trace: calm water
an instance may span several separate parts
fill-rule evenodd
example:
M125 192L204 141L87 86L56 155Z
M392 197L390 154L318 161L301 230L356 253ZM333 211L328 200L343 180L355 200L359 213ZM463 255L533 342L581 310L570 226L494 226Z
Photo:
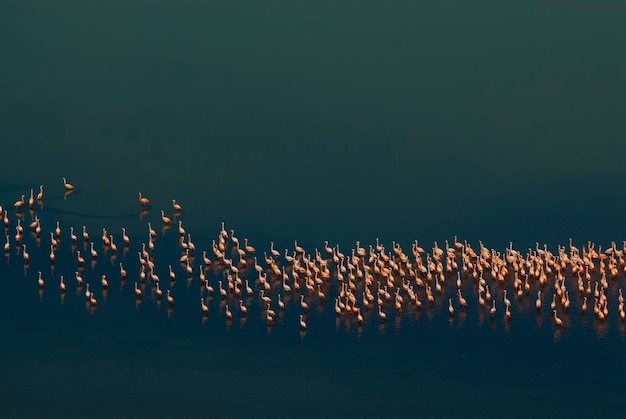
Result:
M181 416L185 417L316 416L563 416L623 416L624 324L613 317L603 325L572 310L562 331L556 331L547 313L537 317L527 301L514 304L512 322L481 317L473 307L450 322L443 302L418 314L408 311L381 326L373 315L360 332L354 323L336 322L331 301L309 311L306 334L299 331L296 299L268 332L256 296L249 304L251 313L243 324L238 315L228 325L217 297L210 302L211 313L204 323L198 309L198 278L188 285L176 260L180 256L175 229L159 234L155 259L162 279L171 263L181 277L173 288L177 306L170 312L149 293L138 307L131 289L138 270L136 253L149 221L160 228L159 210L175 198L186 207L180 217L198 249L209 249L223 221L262 252L274 241L281 250L297 242L310 252L328 240L347 250L358 240L364 245L395 240L406 249L415 238L426 248L455 236L501 250L511 241L520 251L544 242L554 250L571 236L579 246L591 239L603 247L626 238L624 179L626 92L625 6L620 2L438 2L203 2L107 2L100 4L6 1L0 10L0 203L7 206L41 184L45 186L41 248L28 233L24 240L32 257L27 272L14 248L0 263L3 292L0 400L10 416ZM105 300L97 286L98 307L90 311L71 280L76 266L66 229L84 225L97 239L106 227L121 248L120 227L126 227L134 243L126 256L120 251L114 264L103 253L93 268L88 262L82 275L94 285L106 273L112 285ZM49 234L58 219L64 231L53 274L48 261ZM40 296L36 279L39 270L48 281L64 274L70 287L62 303L56 286L48 284ZM137 192L152 198L152 210L140 220ZM121 290L117 262L127 265L129 279ZM64 200L62 176L78 187Z

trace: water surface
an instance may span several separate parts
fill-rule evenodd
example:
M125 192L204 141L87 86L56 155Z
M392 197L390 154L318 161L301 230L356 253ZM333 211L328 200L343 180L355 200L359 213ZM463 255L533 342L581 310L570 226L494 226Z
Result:
M623 184L626 128L626 54L622 24L626 10L620 2L439 2L331 2L134 2L92 3L6 2L0 17L0 203L9 206L32 187L45 186L44 210L37 209L46 234L59 219L63 227L86 225L94 236L105 227L119 240L120 228L127 227L135 245L145 240L148 220L160 228L159 213L174 197L186 207L181 217L199 249L209 249L222 221L264 252L273 240L280 250L292 246L294 238L310 252L328 240L347 250L358 240L366 246L379 237L389 248L393 239L406 248L417 238L425 247L458 237L502 251L511 240L522 251L538 242L555 249L572 237L579 246L591 240L604 247L626 238ZM557 331L549 318L516 306L513 320L481 318L475 310L450 322L443 302L432 313L404 314L400 323L369 321L360 333L354 324L335 323L331 303L308 317L309 329L301 336L294 309L269 331L259 314L227 325L216 298L205 324L197 310L197 283L177 282L175 311L149 297L136 308L130 278L121 292L117 280L92 313L71 286L62 305L56 288L47 286L40 298L36 284L37 270L49 278L73 274L76 264L66 235L52 275L48 261L48 235L43 233L40 249L29 234L25 238L32 260L26 274L14 249L0 269L4 293L2 363L2 403L11 416L225 416L526 416L530 414L586 416L600 408L606 416L619 416L623 409L620 384L625 368L619 355L624 349L623 324L613 317L605 326L571 313L566 329ZM179 257L174 230L157 239L159 276ZM103 272L113 279L119 262L136 263L136 247L111 265L107 254L85 270L94 283ZM152 211L140 220L136 196L141 191L153 200ZM60 178L66 176L78 189L64 200Z

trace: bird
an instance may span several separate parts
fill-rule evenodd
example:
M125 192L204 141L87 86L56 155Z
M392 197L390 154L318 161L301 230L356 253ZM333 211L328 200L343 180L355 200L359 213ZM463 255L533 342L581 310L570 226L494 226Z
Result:
M381 320L386 320L387 317L385 313L383 312L382 311L380 304L378 307L378 314Z
M182 207L181 205L177 203L175 199L172 199L172 206L175 212L176 211L182 211Z
M138 200L141 205L146 206L150 204L150 200L144 196L143 197L141 192L139 192L138 196Z
M250 253L255 252L255 248L252 246L248 244L248 239L246 238L244 238L244 247L246 251Z
M467 302L465 298L462 296L461 291L460 289L457 290L459 298L459 302L462 307L466 307L467 306Z
M539 311L542 305L541 294L541 289L540 291L539 289L538 294L536 301L536 309Z
M157 235L155 230L151 227L151 223L149 222L148 222L148 229L149 235L151 238L155 238Z
M74 189L74 186L72 184L68 183L65 177L62 178L64 187L66 191L69 191Z
M299 317L299 322L302 329L306 329L307 328L307 324L306 323L303 319L303 315L301 314Z
M93 259L94 257L94 259L98 257L98 253L97 252L94 248L94 244L92 241L90 244L90 252Z
M202 255L205 266L209 267L212 263L209 257L207 257L206 252L207 251L203 251Z
M19 209L20 207L24 205L25 201L25 196L23 195L21 195L21 199L19 200L14 203L14 207L15 209Z
M117 252L117 247L115 243L113 241L113 235L110 235L109 242L110 240L110 245L109 245L113 253Z
M75 233L74 234L74 230L73 227L70 227L70 237L72 241L72 242L76 242L77 241L77 237Z
M301 295L301 299L300 302L301 306L304 310L308 310L309 306L304 300L304 295Z
M40 185L39 190L39 192L36 197L37 201L42 201L43 195L43 185Z
M555 310L553 310L553 315L556 325L561 326L563 325L563 321L558 317L557 316L557 311Z
M282 282L283 289L285 293L289 293L291 291L291 287L286 283L286 275L283 275ZM283 267L283 271L284 273L284 269Z
M334 304L335 312L338 314L336 315L341 315L342 313L343 308L341 308L346 306L342 303L340 303L339 298L336 298L335 301L335 306Z
M122 229L122 238L126 246L127 245L130 243L130 239L128 235L126 234L126 230L123 226Z
M223 287L222 285L222 281L218 281L221 298L225 298L227 296L227 292Z
M270 251L273 256L277 258L278 257L280 256L280 252L274 248L274 242L271 242L270 245Z
M317 289L317 293L319 298L323 300L324 298L325 300L325 295L321 289L321 285L318 284Z
M137 282L135 282L134 285L134 291L137 297L137 298L141 298L143 294L142 290L137 286Z
M167 290L167 300L170 305L173 305L174 303L174 299L171 295L171 290Z
M231 241L235 247L239 247L239 242L238 238L234 235L234 229L232 229L230 230L231 236Z
M201 302L201 308L204 315L208 315L209 309L209 308L205 303L204 299L202 297L200 298Z
M110 246L110 238L109 238L107 230L104 228L102 230L102 235L101 237L103 242L103 246Z
M161 216L162 222L166 224L170 224L172 220L164 214L164 210L161 210Z
M241 299L239 301L239 306L242 313L242 315L246 315L248 312L247 306L243 305L243 303Z

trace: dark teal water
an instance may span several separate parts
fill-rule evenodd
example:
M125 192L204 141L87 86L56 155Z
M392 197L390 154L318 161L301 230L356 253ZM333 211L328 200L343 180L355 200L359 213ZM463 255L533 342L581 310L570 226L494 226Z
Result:
M121 291L115 276L120 261L137 275L136 247L110 264L108 254L84 269L93 284L105 272L114 283L92 313L71 286L62 305L56 286L48 286L38 295L37 270L47 278L72 275L76 267L65 229L85 224L93 236L106 227L120 243L120 227L127 227L135 246L145 239L147 220L160 227L159 212L174 197L186 207L181 217L198 248L208 250L222 222L265 252L273 240L280 250L292 246L294 238L310 252L328 240L347 251L358 239L364 244L400 242L406 250L415 238L425 247L458 237L502 251L511 240L520 251L544 242L554 250L571 236L579 246L591 240L604 247L626 238L624 207L626 84L625 6L620 2L378 2L103 2L4 2L0 7L0 202L8 207L31 188L45 187L44 210L37 209L46 234L58 219L65 230L53 275L48 262L49 236L43 233L40 248L29 234L24 238L32 258L26 274L15 249L0 266L3 295L0 393L4 410L12 416L177 416L188 417L313 416L588 416L597 412L616 417L623 413L624 327L615 317L603 325L572 312L563 331L556 330L547 314L538 317L522 303L513 306L513 320L482 318L476 309L450 323L444 303L420 314L405 313L381 326L373 317L360 332L355 324L335 323L332 302L310 313L305 335L298 330L296 303L268 332L255 297L248 320L226 323L217 298L204 325L197 309L198 279L188 287L183 277L174 287L177 304L171 314L150 295L136 308L130 278ZM179 256L174 229L157 239L157 265L162 279ZM139 190L153 200L153 210L140 220L136 198ZM78 187L63 200L62 176Z

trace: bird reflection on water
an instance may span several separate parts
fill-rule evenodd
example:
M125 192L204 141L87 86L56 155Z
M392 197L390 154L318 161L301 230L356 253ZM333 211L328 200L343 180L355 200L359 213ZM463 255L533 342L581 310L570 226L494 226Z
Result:
M310 253L294 241L292 250L278 251L273 240L263 254L264 266L259 263L256 249L244 237L242 246L233 229L226 230L224 222L210 250L203 249L199 263L194 260L199 252L182 224L183 207L172 198L173 218L168 217L164 209L160 209L161 235L165 241L172 224L178 226L177 244L181 253L179 263L187 278L188 287L199 281L200 306L195 309L204 324L210 312L214 290L209 281L217 279L219 298L215 316L223 317L229 329L235 316L242 327L249 313L259 309L269 333L277 319L279 324L294 321L283 313L296 310L302 337L310 326L307 316L315 315L314 328L326 319L326 298L332 298L337 330L343 323L347 329L358 327L361 334L364 324L375 322L382 332L391 317L396 332L401 333L403 317L418 322L421 311L425 309L428 319L447 309L450 326L462 327L469 312L477 313L479 325L488 317L493 328L495 318L501 318L508 334L512 319L534 313L537 327L543 328L543 312L549 313L557 341L561 328L570 327L572 311L580 315L583 326L591 322L599 337L606 333L610 316L619 318L622 332L625 315L621 284L624 278L626 243L619 249L614 241L605 251L591 242L579 250L570 239L569 248L559 245L555 253L538 244L524 254L510 245L501 252L487 247L480 241L477 249L456 238L441 247L435 242L430 252L425 251L415 240L408 255L398 243L393 242L390 251L378 240L367 249L358 242L346 255L326 241L321 252L317 249ZM124 292L124 284L128 274L124 265L138 269L138 279L134 281L135 305L138 310L150 285L149 298L160 304L165 292L168 318L180 304L174 304L176 275L171 263L154 259L158 234L148 221L145 241L136 246L139 260L128 259L127 254L132 244L125 227L120 228L124 249L118 277L120 292ZM111 265L117 263L118 248L107 228L102 229L102 249L91 240L86 225L82 225L83 253L75 248L78 240L72 225L66 238L60 228L61 220L56 220L50 233L49 256L52 277L62 241L69 238L76 263L69 273L62 269L59 282L61 304L65 303L67 285L62 276L74 271L76 296L82 295L84 281L80 273L86 262L84 255L90 254L90 269L96 272L100 258L108 259ZM8 210L0 209L3 219L6 241L3 248L8 265L12 248L22 257L27 278L30 259L23 228L25 195L14 203L15 220L10 220ZM37 247L41 245L42 227L40 217L31 211L30 233ZM119 304L108 297L109 281L106 274L101 273L99 291L105 304ZM99 302L87 283L84 294L88 311L93 314ZM152 201L139 192L140 220L150 212ZM155 271L162 266L168 266L169 288L162 289L163 284ZM52 286L38 272L39 298L43 300L44 290ZM65 197L77 189L63 178ZM40 186L37 201L43 211L43 186ZM9 232L13 223L16 231L13 244ZM28 204L32 210L34 201L32 188ZM543 302L549 298L549 307Z

